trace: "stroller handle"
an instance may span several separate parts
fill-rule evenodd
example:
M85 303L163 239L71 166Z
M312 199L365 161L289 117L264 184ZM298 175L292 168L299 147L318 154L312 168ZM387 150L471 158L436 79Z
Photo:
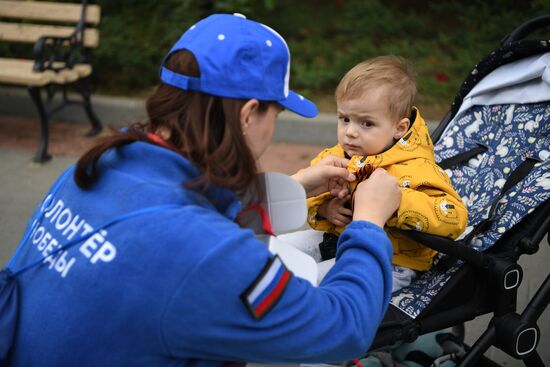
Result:
M513 42L518 41L525 38L529 34L539 29L550 25L550 13L545 15L539 16L526 21L519 26L514 30L504 37L501 41L501 45L504 46L511 44Z

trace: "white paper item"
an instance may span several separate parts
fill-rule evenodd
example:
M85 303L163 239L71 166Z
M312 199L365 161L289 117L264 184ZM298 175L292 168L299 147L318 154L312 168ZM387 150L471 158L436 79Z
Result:
M281 240L276 237L271 236L269 239L269 249L273 254L277 254L288 269L296 276L309 281L312 285L317 286L317 278L318 274L317 265L313 258Z
M270 220L272 230L275 235L279 235L300 229L305 224L307 213L306 194L302 185L290 177L281 173L273 172L260 173L259 180L261 205L265 210ZM296 276L304 279L317 286L317 264L312 257L276 237L266 234L262 225L262 219L260 214L252 211L245 219L247 228L253 229L257 237L268 245L270 252L279 256L287 268ZM259 196L250 194L243 200L244 206L253 201Z
M274 172L262 173L265 187L265 192L266 196L263 203L267 210L271 219L272 229L275 234L280 234L289 232L297 229L303 226L307 217L306 193L301 184L285 174Z

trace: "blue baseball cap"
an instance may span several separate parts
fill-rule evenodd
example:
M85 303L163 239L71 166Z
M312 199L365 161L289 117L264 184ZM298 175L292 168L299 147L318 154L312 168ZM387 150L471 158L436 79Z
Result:
M248 19L243 14L214 14L200 21L189 28L173 46L163 61L160 72L160 77L163 82L179 89L197 91L216 96L240 99L255 99L263 101L275 101L287 109L305 117L314 117L319 113L315 104L297 93L289 90L290 54L287 44L277 32L265 25ZM166 60L175 52L185 49L193 53L199 65L200 77L193 77L180 74L165 68Z

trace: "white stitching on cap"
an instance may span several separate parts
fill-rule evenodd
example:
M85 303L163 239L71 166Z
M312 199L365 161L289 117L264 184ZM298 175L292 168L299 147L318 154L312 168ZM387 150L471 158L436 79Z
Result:
M225 39L225 35L223 34L219 34L217 37L218 40L223 41Z
M270 40L266 40L266 44L268 47L272 47L272 41Z
M270 27L261 23L257 23L259 24L276 36L280 39L285 47L287 53L288 61L286 66L286 70L284 82L284 92L285 98L287 98L289 94L289 89L290 67L290 51L286 42L282 36L273 29Z

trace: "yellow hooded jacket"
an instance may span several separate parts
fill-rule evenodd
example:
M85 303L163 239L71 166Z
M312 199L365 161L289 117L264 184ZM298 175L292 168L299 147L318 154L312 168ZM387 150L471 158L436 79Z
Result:
M413 229L435 235L456 239L466 228L468 218L467 211L459 196L455 191L447 174L434 162L433 146L427 126L418 109L414 108L412 125L406 134L389 149L374 156L352 156L348 168L353 174L368 163L375 168L381 167L397 178L402 189L402 201L396 214L387 221L386 226L409 230ZM402 266L416 270L423 271L430 269L435 251L394 232L387 231L393 245L394 251L393 263ZM319 196L308 199L308 223L314 229L339 235L345 227L338 227L327 220L317 215L318 208L323 202L332 198L329 192ZM345 157L344 149L338 144L321 152L316 158L311 161L312 165L329 155ZM358 183L351 183L351 190L355 189Z

